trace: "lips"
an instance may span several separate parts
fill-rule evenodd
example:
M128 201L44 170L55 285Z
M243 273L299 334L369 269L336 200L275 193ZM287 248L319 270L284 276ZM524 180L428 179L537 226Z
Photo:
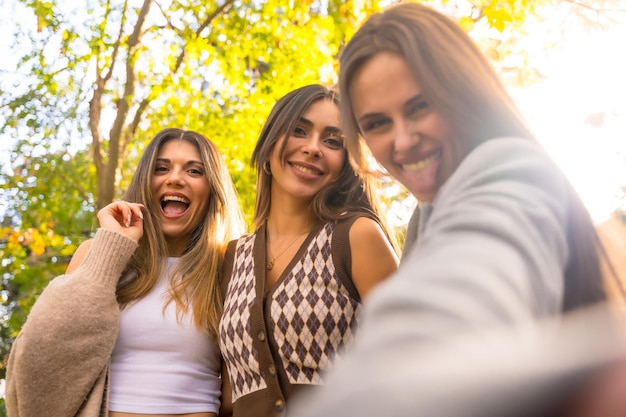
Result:
M305 164L298 162L288 162L289 165L293 168L305 174L309 175L320 176L324 175L324 172L315 166L309 164Z
M166 217L180 217L186 212L190 205L190 200L183 195L179 194L166 194L161 197L160 202L161 207L163 212Z
M426 157L421 159L416 162L408 163L398 163L403 171L414 172L420 171L426 168L436 162L440 160L442 154L441 150L438 150Z
M397 157L393 162L391 168L395 171L394 174L399 181L420 201L431 202L439 187L439 178L442 161L442 150L439 148L433 151L406 154L401 158Z

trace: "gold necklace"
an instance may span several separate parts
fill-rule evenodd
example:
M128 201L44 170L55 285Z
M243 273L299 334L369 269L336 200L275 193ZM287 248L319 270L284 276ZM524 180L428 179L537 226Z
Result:
M283 254L299 239L303 236L309 233L311 229L310 229L299 235L286 247L275 257L272 257L272 258L266 265L267 270L272 270L274 266L276 260ZM269 244L268 246L268 254L269 252Z

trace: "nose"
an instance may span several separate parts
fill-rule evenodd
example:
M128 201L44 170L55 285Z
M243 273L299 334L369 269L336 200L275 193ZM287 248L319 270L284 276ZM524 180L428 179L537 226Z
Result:
M409 150L415 146L419 143L420 137L414 125L411 121L406 120L402 120L401 122L396 124L396 127L394 141L394 147L395 151L401 153Z
M168 174L167 180L166 183L168 185L182 185L184 182L183 171L180 169L172 169Z
M319 135L315 134L310 136L310 137L306 139L305 143L303 143L302 152L307 155L311 155L315 157L321 157L320 139Z

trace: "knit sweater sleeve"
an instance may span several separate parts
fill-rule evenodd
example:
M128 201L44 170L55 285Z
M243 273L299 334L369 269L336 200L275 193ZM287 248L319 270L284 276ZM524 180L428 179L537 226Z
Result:
M12 347L7 368L6 403L8 414L12 417L29 416L42 416L71 417L77 414L99 377L106 371L117 336L119 323L119 309L115 294L116 284L138 245L135 241L115 232L98 229L93 244L81 265L72 274L60 276L51 281L39 297Z

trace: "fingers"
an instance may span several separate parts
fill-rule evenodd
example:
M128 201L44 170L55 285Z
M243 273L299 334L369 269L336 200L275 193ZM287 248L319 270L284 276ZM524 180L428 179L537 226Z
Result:
M143 216L142 209L144 209L144 204L134 203L123 201L116 201L106 206L99 211L97 215L101 228L112 230L125 235L138 241L143 234Z
M135 203L129 203L130 207L130 211L128 215L126 223L126 227L131 227L131 224L132 226L134 222L142 222L143 220L143 216L142 209L145 207L141 204Z
M145 207L142 204L126 202L127 201L116 201L106 206L98 212L98 217L101 222L109 220L112 218L118 223L123 226L128 227L132 225L134 220L141 220L144 218L141 210Z

